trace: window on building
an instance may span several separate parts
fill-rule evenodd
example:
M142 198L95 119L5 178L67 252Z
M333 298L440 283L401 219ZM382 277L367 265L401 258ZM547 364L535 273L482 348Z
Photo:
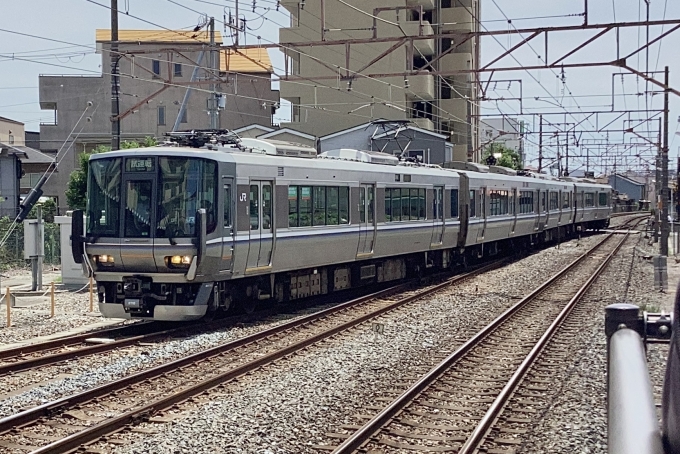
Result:
M585 207L593 207L595 206L594 199L594 193L590 192L591 193L585 193Z
M158 125L165 125L166 123L166 117L165 115L166 111L165 110L165 106L159 106L158 109Z
M181 77L182 75L182 64L178 63L175 63L174 66L174 76L177 77ZM157 74L159 74L158 72Z
M160 76L161 72L161 70L160 61L156 60L152 60L152 71L154 74L155 75Z
M10 145L13 144L14 144L14 136L10 134L8 140Z
M452 189L451 192L451 200L450 204L451 212L451 218L456 218L459 216L458 212L459 210L458 189Z

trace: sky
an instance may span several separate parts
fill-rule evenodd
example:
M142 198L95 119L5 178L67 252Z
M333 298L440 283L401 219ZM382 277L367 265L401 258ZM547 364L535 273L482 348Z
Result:
M39 109L38 78L40 74L98 74L101 70L101 55L95 54L95 28L110 28L110 10L96 4L109 5L109 0L0 0L3 10L0 20L0 115L24 122L27 130L38 130L40 121L51 121L51 112ZM532 112L563 112L560 116L545 117L567 129L579 122L579 128L589 131L572 136L572 155L577 141L582 150L604 149L609 144L633 139L632 134L597 132L617 117L611 114L587 117L565 111L611 110L613 91L615 109L660 109L664 98L659 89L630 74L611 76L626 71L610 66L605 67L496 72L488 86L487 96L494 100L482 102L482 112L487 115L498 114L521 118L527 124L526 147L529 159L536 158L538 145L538 118ZM232 43L220 21L234 11L235 0L119 0L120 28L194 28L203 13L215 17L227 43ZM500 30L583 24L584 0L482 0L482 29ZM276 0L240 0L240 12L247 20L248 30L244 40L249 44L277 42L279 28L290 23L284 7L276 11ZM680 59L676 57L680 44L680 29L649 48L649 55L643 52L631 58L627 64L643 72L648 56L650 71L663 71L665 64L670 67L671 86L680 90ZM591 0L588 5L589 24L637 21L645 18L645 0ZM602 39L568 58L565 62L607 62L617 59L616 33L612 31ZM540 64L545 59L543 37L495 64L503 67ZM549 61L568 51L576 44L586 40L598 31L578 31L551 35L548 50ZM521 36L485 37L482 41L482 65L517 43ZM650 20L680 19L680 2L672 0L650 0ZM619 34L620 54L625 55L645 41L646 29L627 28ZM680 98L671 94L670 132L672 141L671 156L677 156L680 139L675 133L680 125ZM545 160L556 154L558 136L544 137ZM283 56L277 51L269 51L276 72L283 73ZM608 128L621 130L633 124L618 119ZM572 158L571 168L582 168L586 159ZM285 105L279 111L276 120L285 121L288 116ZM649 27L652 39L661 32L661 26ZM329 17L328 28L337 27ZM484 73L481 80L486 82L490 73ZM521 90L522 106L516 99ZM664 74L654 74L661 81Z

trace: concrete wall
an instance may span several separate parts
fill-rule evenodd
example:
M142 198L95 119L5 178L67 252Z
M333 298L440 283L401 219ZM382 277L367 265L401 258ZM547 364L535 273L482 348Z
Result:
M7 144L10 144L10 136L12 136L13 141L12 145L21 146L25 145L25 134L24 125L20 123L16 123L11 121L5 121L0 118L0 142Z

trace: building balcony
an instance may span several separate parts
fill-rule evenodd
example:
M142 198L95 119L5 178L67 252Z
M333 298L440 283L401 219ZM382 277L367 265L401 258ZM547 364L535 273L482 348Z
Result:
M433 100L435 97L435 91L434 76L429 74L423 74L421 75L408 76L407 79L409 83L409 88L405 90L407 98L414 100Z
M468 100L461 98L455 98L451 99L441 99L439 102L440 109L439 114L445 119L449 119L450 122L467 122L467 107Z
M453 70L468 69L472 68L472 54L468 53L450 53L443 56L440 61L441 61L440 67L442 71Z
M434 54L435 48L435 44L434 39L421 39L419 40L414 40L414 56L418 56L419 53L425 56L430 56ZM420 36L419 32L420 28L420 21L400 21L399 23L404 33L408 36ZM431 35L434 33L432 27L429 22L423 20L422 35ZM404 35L400 33L401 34L396 36Z
M441 10L442 16L442 33L453 32L468 33L474 31L474 21L471 14L470 9L462 7L457 7L453 8L445 8Z
M424 11L425 10L431 10L435 8L435 4L434 0L407 0L405 5L412 7L417 7L422 6Z
M419 128L424 129L430 131L434 131L435 127L434 128L434 124L431 119L425 118L409 118L409 120Z

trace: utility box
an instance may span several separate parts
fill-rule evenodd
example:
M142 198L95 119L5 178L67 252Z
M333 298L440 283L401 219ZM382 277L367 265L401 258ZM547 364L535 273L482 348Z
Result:
M71 249L71 243L70 239L71 235L72 217L69 215L65 216L55 216L55 223L60 225L61 264L62 284L67 285L81 286L87 284L89 281L88 277L83 273L83 267L75 262L72 256Z
M44 257L44 222L39 223L37 219L23 220L24 230L24 258L29 259L37 257Z

